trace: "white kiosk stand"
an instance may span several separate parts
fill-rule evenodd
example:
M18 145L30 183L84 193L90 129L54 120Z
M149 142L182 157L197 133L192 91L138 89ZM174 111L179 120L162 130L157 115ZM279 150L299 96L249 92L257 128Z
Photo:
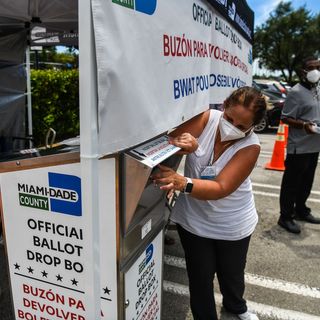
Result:
M63 154L27 159L16 159L2 164L1 182L2 190L2 204L11 283L16 319L91 319L87 316L86 289L88 258L85 253L88 249L88 232L82 208L84 194L81 189L81 175L79 159L79 153L72 152ZM127 319L160 319L161 309L162 280L163 230L166 222L164 213L166 200L165 193L153 185L149 177L158 164L162 163L177 170L181 157L174 155L179 149L169 144L166 136L162 136L110 158L98 160L99 186L99 225L100 243L99 258L101 271L100 278L99 296L101 307L101 318L110 319L122 318Z

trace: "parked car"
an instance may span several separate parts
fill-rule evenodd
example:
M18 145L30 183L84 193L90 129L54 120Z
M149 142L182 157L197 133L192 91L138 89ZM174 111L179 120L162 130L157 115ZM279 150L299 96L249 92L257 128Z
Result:
M278 81L269 79L256 79L252 81L255 85L257 87L261 90L272 93L278 93L283 97L281 98L285 98L287 93L287 89Z
M280 80L280 84L286 89L286 93L288 93L292 88L287 82L281 81Z
M253 87L254 87L259 90L266 96L267 102L267 110L265 116L258 125L255 126L254 131L260 133L258 132L263 132L267 130L270 126L278 126L280 121L281 114L285 99L282 94L276 91L272 92L273 91L269 90L262 89L253 82Z

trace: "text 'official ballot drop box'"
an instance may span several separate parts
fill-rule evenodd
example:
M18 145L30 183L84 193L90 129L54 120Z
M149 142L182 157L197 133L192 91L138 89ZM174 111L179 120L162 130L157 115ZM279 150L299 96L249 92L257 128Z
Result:
M121 205L121 254L120 267L124 283L124 297L126 309L126 319L160 319L161 311L162 271L163 241L163 232L167 217L165 216L166 192L162 191L159 187L154 185L150 176L158 170L157 165L161 164L177 170L182 156L174 154L180 149L169 144L167 136L162 136L149 142L126 151L122 156L121 163L122 168L120 201Z
M2 160L0 173L2 214L13 304L16 319L59 319L66 315L81 320L92 320L86 313L86 291L88 242L86 224L81 206L84 196L81 190L81 174L78 148L74 147L66 153L38 155L24 153ZM175 154L179 149L169 144L166 136L161 136L146 143L98 161L99 182L100 274L101 319L113 320L124 319L161 319L163 233L167 218L165 214L166 193L153 184L150 177L160 163L176 170L182 157Z

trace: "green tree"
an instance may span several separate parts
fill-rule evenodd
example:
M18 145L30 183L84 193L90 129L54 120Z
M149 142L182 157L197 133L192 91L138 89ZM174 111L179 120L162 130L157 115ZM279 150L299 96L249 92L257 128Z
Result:
M276 9L270 15L266 22L255 29L255 38L253 48L253 52L254 58L259 58L259 63L263 66L272 71L280 71L283 77L287 82L292 83L295 75L299 75L299 72L303 58L315 54L319 55L320 41L320 14L316 15L312 15L304 6L294 10L292 6L291 2L280 2Z
M73 47L68 48L63 52L57 52L56 46L49 46L47 47L43 47L42 51L32 53L31 60L35 69L39 68L44 69L50 69L50 68L54 69L55 65L50 65L50 63L58 63L63 64L65 69L69 64L69 68L78 68L78 51Z
M55 57L54 62L55 62L72 65L73 69L74 68L78 67L78 55L79 54L66 51L66 52L61 53L57 53Z
M49 128L53 128L57 133L56 141L60 141L72 137L79 135L79 77L77 68L70 70L32 70L31 74L32 94L33 130L36 146L43 146L45 143L45 137Z
M57 52L56 47L52 46L54 47L43 47L43 49L40 53L39 56L39 60L43 62L56 62L54 61L57 54Z

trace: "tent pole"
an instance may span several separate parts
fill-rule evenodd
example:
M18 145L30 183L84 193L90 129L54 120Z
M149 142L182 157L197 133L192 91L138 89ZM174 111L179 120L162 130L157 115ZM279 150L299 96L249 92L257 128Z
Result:
M91 0L78 0L79 10L79 65L80 87L80 135L81 183L83 204L83 214L86 231L86 265L87 269L85 287L85 295L87 319L101 319L100 276L100 253L99 204L98 153L98 119L97 110L98 106L96 65L95 48L91 7Z
M31 74L30 55L30 46L27 46L26 51L26 63L27 83L27 109L28 129L28 135L30 139L29 142L29 148L33 148L33 142L31 138L33 137L33 131L32 114L32 110L31 81Z

